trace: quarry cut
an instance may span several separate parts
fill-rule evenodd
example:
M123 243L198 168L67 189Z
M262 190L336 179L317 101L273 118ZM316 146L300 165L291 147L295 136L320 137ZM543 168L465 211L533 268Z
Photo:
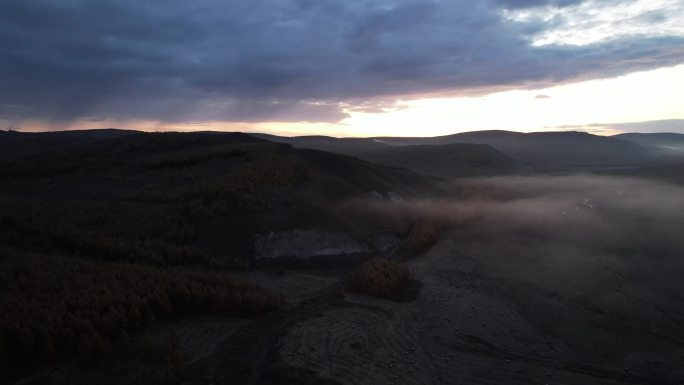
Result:
M255 259L286 258L309 258L366 253L371 251L367 245L351 237L344 233L312 229L292 229L283 231L272 231L266 234L256 234L255 239Z

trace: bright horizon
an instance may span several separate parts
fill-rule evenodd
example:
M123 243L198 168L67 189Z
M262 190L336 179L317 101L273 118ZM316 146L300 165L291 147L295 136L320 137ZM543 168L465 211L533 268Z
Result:
M203 130L257 132L288 136L305 135L325 135L339 137L410 136L438 136L462 132L486 130L503 130L524 132L577 130L600 135L612 135L627 132L684 132L684 65L634 73L610 79L594 80L539 89L510 90L469 97L423 97L400 99L385 111L372 112L346 111L350 116L336 123L282 122L250 123L198 122L179 124L148 122L106 121L97 125L89 121L78 121L58 128L65 130L107 128L133 129L147 131L190 131ZM34 132L54 130L54 126L38 124L34 126L30 122L20 130ZM654 127L649 122L670 121Z

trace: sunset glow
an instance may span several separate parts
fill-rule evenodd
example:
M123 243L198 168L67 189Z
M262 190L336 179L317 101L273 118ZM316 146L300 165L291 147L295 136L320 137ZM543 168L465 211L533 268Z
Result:
M134 2L114 2L108 5L121 19L106 18L97 7L80 6L78 1L64 8L19 2L6 10L0 38L4 43L0 56L0 108L0 129L31 131L114 128L154 131L186 131L207 130L265 132L286 135L321 135L367 137L382 135L423 136L478 130L585 130L602 135L620 132L633 123L675 121L675 126L658 124L661 130L680 131L684 116L684 26L684 4L676 0L606 2L598 0L497 0L489 2L423 2L370 0L366 2L282 2L250 3L180 2L162 12L147 12ZM73 34L62 33L75 16L80 22L79 42L73 41ZM43 13L50 16L55 33L38 33ZM130 31L145 31L141 37Z
M639 122L684 119L684 99L681 94L684 87L684 65L630 74L615 78L574 83L549 88L506 91L471 97L422 97L399 99L380 112L360 112L350 108L343 111L350 116L336 123L310 122L224 122L218 121L183 123L173 123L154 121L74 121L58 129L82 129L112 127L150 131L187 131L210 130L256 132L265 132L288 136L297 135L318 135L367 137L372 136L423 136L444 135L458 132L495 129L527 132L564 129L581 130L599 134L616 134L624 131L610 125L623 122ZM26 131L43 131L57 128L45 122L27 122L22 128Z

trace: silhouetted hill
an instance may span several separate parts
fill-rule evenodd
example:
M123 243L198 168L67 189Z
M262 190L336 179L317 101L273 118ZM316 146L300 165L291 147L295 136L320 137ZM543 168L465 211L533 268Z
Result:
M320 136L283 137L263 134L254 134L255 136L277 142L289 143L299 148L306 148L315 149L353 156L376 163L391 166L408 168L418 172L431 175L465 177L463 176L479 176L502 175L525 172L526 168L511 158L487 145L460 143L446 144L424 138L425 144L416 139L417 145L409 145L414 139L393 138L385 142L382 138L339 138Z
M309 149L298 149L294 152L305 161L311 171L317 173L319 178L324 179L334 178L336 186L342 184L348 186L341 189L332 189L328 191L346 191L360 193L375 191L385 195L390 192L415 195L424 194L435 192L434 187L435 181L430 178L405 169L388 167L363 160L347 156L324 151Z
M77 189L80 195L94 189L97 181L115 172L122 182L111 188L117 190L129 186L126 180L149 176L151 182L157 179L157 173L166 172L176 173L195 167L198 177L210 173L228 172L241 166L239 161L248 160L267 154L275 157L291 157L303 171L320 170L329 176L345 182L351 190L387 192L428 191L430 184L425 177L409 171L384 167L347 156L318 151L296 150L287 144L275 143L247 134L234 132L156 133L147 133L131 131L99 130L95 132L85 131L57 132L40 134L4 133L10 140L0 136L0 149L5 157L0 174L7 177L46 178L59 177L71 178L77 175L90 175L92 185ZM216 168L223 163L224 169Z
M582 132L544 132L524 133L494 130L470 132L427 138L401 138L383 137L373 138L384 143L395 145L427 145L461 143L468 143L487 144L523 163L539 170L547 170L571 168L578 168L615 167L636 165L646 163L653 160L655 154L637 144L611 137L598 136Z
M250 135L260 138L275 142L289 143L299 148L306 148L332 152L340 154L362 157L366 154L386 149L390 146L368 138L338 138L326 136L302 136L288 137L256 133Z
M281 303L277 294L229 279L225 270L253 266L257 262L256 243L269 248L269 234L281 232L280 238L301 234L312 241L284 240L293 253L333 254L343 264L348 253L362 259L374 250L372 240L384 222L381 216L373 219L342 208L343 202L362 199L384 200L444 194L446 187L440 180L403 169L382 166L349 156L308 149L295 149L290 144L274 143L242 133L153 133L107 130L32 134L9 132L0 133L0 276L3 287L0 303L0 340L3 353L23 352L10 362L31 363L56 356L67 357L77 351L87 358L110 354L112 342L122 330L133 333L170 317L207 313L247 316L273 310ZM16 308L12 299L25 297L32 300ZM68 308L53 300L56 292L60 301L78 301ZM40 338L41 343L26 345L22 339ZM1 380L8 374L3 355ZM45 319L61 321L45 327ZM102 344L103 348L90 348L91 344Z
M155 133L107 131L98 133L0 134L0 150L22 149L0 160L0 383L111 384L201 383L217 379L229 384L262 379L267 383L318 383L317 370L332 361L342 373L371 373L366 353L433 363L435 351L455 365L452 374L476 365L465 381L492 372L485 382L494 383L510 374L510 365L524 365L524 384L555 377L579 384L617 378L619 383L676 383L682 368L672 354L682 350L680 321L682 314L681 269L682 186L603 175L547 175L460 179L428 176L406 168L446 175L516 173L518 162L485 144L441 143L445 138L419 138L434 144L410 144L412 139L387 138L403 145L382 143L376 139L305 138L296 140L364 154L372 160L272 141L241 133ZM555 149L570 141L567 151L576 155L581 144L605 144L585 135L528 135L503 132L465 133L459 140L532 141ZM681 181L681 164L614 170L616 174ZM409 365L416 383L442 382L441 365ZM551 351L557 366L544 359L518 360ZM371 258L375 261L346 277L352 266ZM388 376L359 381L375 384L396 376L389 370Z
M506 155L488 145L454 143L456 144L432 145L393 146L376 151L363 154L358 156L376 163L408 168L424 174L458 177L505 175L527 173L527 168Z
M51 224L24 231L48 241L34 241L35 245L46 244L58 251L63 244L67 249L88 233L90 239L105 241L107 251L96 251L103 246L91 245L96 255L106 255L114 259L124 258L133 236L147 248L144 255L161 253L177 263L195 263L232 252L235 258L250 257L254 234L265 229L319 226L346 231L350 226L339 224L354 221L342 219L329 202L375 195L379 197L436 195L444 191L441 181L408 170L377 165L357 158L320 151L294 148L287 144L270 142L241 133L139 133L132 132L100 140L80 140L78 145L65 146L59 141L44 141L39 153L0 160L0 198L7 198L3 205L15 219L7 223L23 223L27 214ZM32 142L41 141L40 134L19 137ZM93 215L99 218L94 226L87 226ZM162 264L168 263L164 258L148 257ZM60 137L59 133L49 133L50 138ZM197 239L194 234L208 233ZM50 229L51 234L43 234L45 229ZM262 220L254 220L256 213Z
M0 131L0 159L8 159L14 157L31 155L59 149L89 144L101 140L116 138L134 134L138 131L111 129L99 129L95 130L85 130L63 131L36 133L32 133L12 131Z
M665 155L676 156L684 156L684 134L672 133L627 133L615 135L614 137L625 141L633 142L640 145L643 147L655 150Z
M607 172L607 174L657 180L684 185L684 160L676 161L677 160L671 162L641 167L612 170Z
M434 145L460 143L477 143L488 142L497 143L501 141L508 141L525 135L519 132L506 131L502 130L488 130L486 131L477 131L460 133L442 136L426 137L378 137L372 138L377 141L392 145Z

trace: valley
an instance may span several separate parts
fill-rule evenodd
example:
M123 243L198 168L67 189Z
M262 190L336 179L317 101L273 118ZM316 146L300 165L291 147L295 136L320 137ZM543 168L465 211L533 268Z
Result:
M3 161L2 209L3 333L4 360L15 365L3 378L13 384L164 383L197 384L514 384L518 383L611 384L678 384L684 373L679 364L684 357L684 287L681 280L684 218L684 185L652 171L670 167L676 176L678 158L651 158L638 165L614 167L620 160L596 164L594 172L543 172L533 163L523 163L489 145L412 144L378 152L377 162L236 133L154 134L111 131L95 135L89 132L75 142L46 140L35 133L7 142L30 141L35 149ZM68 272L101 281L99 306L107 316L94 316L95 305L83 303L79 318L69 321L64 307L74 306L68 296L50 311L62 321L46 322L38 301L29 301L13 314L9 294L18 291L28 297L49 298L46 290L72 285ZM379 298L351 290L349 275L374 257L408 268L411 280L389 298ZM146 282L157 282L149 299L142 285L119 286L116 276L133 273ZM95 329L101 344L88 348L68 336ZM28 279L28 268L54 275L52 286ZM138 320L126 302L133 298L143 310ZM478 168L479 151L497 162ZM447 170L461 168L470 163L469 178ZM441 164L435 173L424 172L432 161ZM30 327L15 324L20 314ZM415 159L430 155L428 163Z

